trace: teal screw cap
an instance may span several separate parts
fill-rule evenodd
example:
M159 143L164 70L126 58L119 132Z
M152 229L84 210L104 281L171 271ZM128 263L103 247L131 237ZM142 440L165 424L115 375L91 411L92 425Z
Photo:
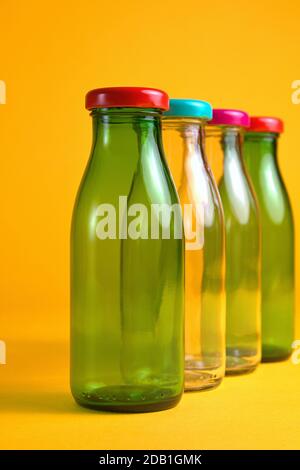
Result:
M212 106L207 102L201 100L187 99L170 99L170 105L169 110L163 113L163 117L189 117L193 118L212 119Z

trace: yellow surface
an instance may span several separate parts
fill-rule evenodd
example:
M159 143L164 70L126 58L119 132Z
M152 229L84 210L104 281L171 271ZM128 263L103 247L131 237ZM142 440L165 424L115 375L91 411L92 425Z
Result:
M300 449L300 365L293 365L290 361L282 363L262 365L256 372L244 376L226 378L221 386L213 391L185 394L180 404L174 409L157 413L137 414L118 414L92 411L81 408L75 404L69 392L67 377L68 373L67 346L62 343L9 343L11 365L5 366L4 375L7 380L0 391L0 437L0 448L93 449L220 449L286 449L293 448Z
M280 142L280 164L290 194L295 216L297 243L299 247L300 105L292 104L292 81L299 79L300 5L299 0L252 0L216 0L211 2L172 0L154 0L144 3L139 0L115 1L1 0L0 79L6 81L7 103L0 106L0 190L1 212L0 251L0 339L7 342L8 365L0 367L0 394L8 394L7 400L0 399L0 446L19 447L146 447L286 447L299 445L300 367L286 364L262 366L255 375L228 380L215 392L186 396L179 408L157 415L124 416L97 414L77 409L67 393L67 362L57 356L57 341L67 344L69 318L69 225L74 197L87 160L91 141L91 121L83 107L86 90L99 86L136 85L159 87L169 92L170 96L206 99L217 107L238 107L255 114L279 115L285 121L286 131ZM299 276L297 282L297 304L300 300ZM296 263L299 271L300 260L297 256Z

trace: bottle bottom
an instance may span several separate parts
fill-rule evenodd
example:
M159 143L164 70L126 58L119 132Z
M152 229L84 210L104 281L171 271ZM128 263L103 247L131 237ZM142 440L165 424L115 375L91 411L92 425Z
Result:
M171 408L177 405L181 398L181 394L174 395L174 390L162 387L143 385L122 385L118 386L105 386L86 391L78 395L73 394L76 402L81 406L92 409L104 411L108 411L136 413L160 411Z
M216 377L214 373L205 372L199 371L193 371L189 370L185 372L185 391L188 392L193 391L210 390L216 388L221 382L223 378Z
M286 348L283 348L271 345L264 345L263 343L262 348L262 362L277 362L287 360L291 355L291 350Z
M256 369L260 362L260 356L257 351L251 350L246 350L234 348L235 349L227 348L226 353L226 375L236 375L250 373Z
M199 363L199 360L186 359L185 364L185 391L196 391L207 390L215 388L222 382L223 376L224 374L220 372L222 368L217 366L211 367L204 366L203 361Z

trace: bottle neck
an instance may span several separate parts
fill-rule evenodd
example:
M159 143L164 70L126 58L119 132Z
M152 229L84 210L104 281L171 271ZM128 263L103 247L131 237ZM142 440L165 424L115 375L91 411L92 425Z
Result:
M280 173L277 160L277 141L278 135L274 133L252 133L250 132L245 134L244 151L245 160L248 171L253 179L254 181L259 180L261 174L271 174L275 175Z
M278 135L274 133L263 133L247 132L245 135L245 143L244 141L245 148L245 152L247 155L247 159L251 157L256 163L256 164L267 158L274 161L276 164L277 160L277 145Z
M237 127L229 127L225 126L223 127L208 125L205 130L206 140L205 146L209 165L211 166L217 182L219 183L227 169L233 166L240 171L244 171L244 164L242 156L242 149L243 133L241 128Z
M93 151L101 149L101 153L93 152L100 156L105 154L106 150L110 152L112 158L118 155L114 150L124 150L124 155L129 149L138 150L150 140L152 143L161 144L161 126L160 121L162 113L158 110L139 108L117 108L103 109L100 108L92 110L91 114L93 121Z
M203 165L205 161L205 155L203 149L203 123L201 119L195 118L164 118L162 122L163 130L163 140L167 158L177 190L184 182L188 171L194 167L199 165Z
M203 138L203 123L201 119L191 118L164 118L162 122L163 122L163 129L166 136L172 135L172 138L180 139L181 145L181 150L185 148L185 156L188 156L189 153L196 151L201 153L204 158L202 146Z

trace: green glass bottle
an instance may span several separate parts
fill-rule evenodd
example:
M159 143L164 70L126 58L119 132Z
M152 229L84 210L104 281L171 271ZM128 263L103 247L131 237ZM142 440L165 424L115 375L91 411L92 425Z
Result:
M164 158L161 141L161 114L169 105L168 96L162 91L152 89L120 87L94 90L87 95L86 103L93 120L93 142L91 154L77 197L73 213L71 243L71 390L76 401L81 405L97 409L134 412L162 410L176 405L182 395L184 378L184 242L182 234L182 221L177 194ZM173 209L162 219L159 210Z
M212 109L209 103L200 100L170 99L170 108L163 116L163 140L167 158L183 210L186 242L185 247L185 390L202 390L218 386L224 377L225 369L225 270L224 219L220 196L206 159L203 140L203 127L206 121L212 117Z
M206 127L206 151L208 159L218 184L224 211L225 223L226 275L226 374L237 374L249 372L255 369L261 360L261 314L260 310L261 268L261 239L258 207L255 195L246 171L242 156L242 130L249 125L249 118L247 114L239 110L213 109L213 118Z
M262 361L269 361L283 360L291 354L294 335L294 229L292 211L288 195L278 167L277 152L277 141L279 136L283 131L283 122L279 119L268 117L252 117L250 127L245 135L244 152L246 165L254 186L260 206L262 227Z

